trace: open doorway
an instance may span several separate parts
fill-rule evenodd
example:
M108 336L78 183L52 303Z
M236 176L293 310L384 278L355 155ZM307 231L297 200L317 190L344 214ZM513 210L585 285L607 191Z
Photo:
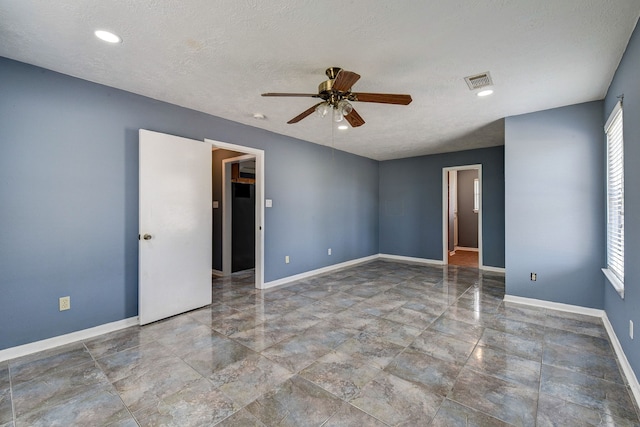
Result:
M264 227L263 223L264 213L264 151L252 148L206 139L213 147L214 158L217 150L219 153L217 162L214 160L214 169L218 166L220 191L214 197L213 203L214 211L214 228L212 237L214 243L213 272L227 277L234 272L252 268L251 264L255 265L255 287L261 289L264 285ZM241 249L243 259L236 258L238 261L234 267L234 245L236 250ZM241 213L244 219L233 221L235 203L235 214ZM236 226L242 224L242 228L233 230L234 221ZM233 240L234 234L240 238L234 244ZM253 256L246 254L253 251Z
M467 165L462 166L443 168L443 262L447 264L478 268L482 267L482 196L481 192L482 184L482 172L481 165Z
M255 265L255 208L256 204L255 197L255 157L248 155L224 160L223 164L225 169L223 174L224 178L223 202L225 209L223 216L223 234L229 234L228 239L224 243L223 264L231 264L226 266L233 273L254 269Z

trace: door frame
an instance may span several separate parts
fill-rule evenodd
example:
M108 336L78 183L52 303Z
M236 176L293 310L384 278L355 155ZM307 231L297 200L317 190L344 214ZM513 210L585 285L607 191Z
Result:
M448 218L447 223L448 228L447 231L447 253L450 254L455 253L456 248L458 245L458 215L457 196L458 188L457 173L458 171L454 169L447 172L448 184L447 213ZM449 248L449 238L451 237L452 231L449 226L453 222L453 235L451 245L453 249ZM452 207L453 209L453 219L451 222L450 217Z
M448 176L450 171L473 170L478 169L479 197L478 222L478 269L484 268L483 261L482 216L483 208L482 164L470 164L443 168L442 178L442 200L443 204L442 225L442 234L443 238L442 242L443 254L443 262L446 266L448 263L448 234L449 229L448 224Z
M256 211L255 218L255 287L258 289L264 289L264 222L265 190L264 170L265 172L265 155L264 150L254 148L205 138L205 142L209 143L214 147L247 154L234 159L245 158L255 158L256 163L255 204ZM223 187L223 275L231 274L231 254L229 250L231 246L230 213L231 206L226 200L227 193L230 200L230 178L229 180L229 188L226 190L227 182L227 175L230 176L231 159L224 159L229 161L227 162L223 161L224 167L222 171ZM225 230L228 217L229 229ZM225 253L228 258L225 263ZM227 172L227 166L230 170Z
M228 276L232 274L232 198L231 165L242 161L255 159L256 155L247 154L222 160L222 201L223 205L222 216L222 256L223 276ZM257 197L256 202L257 205Z

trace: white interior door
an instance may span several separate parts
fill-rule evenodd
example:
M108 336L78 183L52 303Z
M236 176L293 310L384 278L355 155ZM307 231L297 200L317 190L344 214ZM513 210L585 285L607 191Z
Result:
M210 304L212 299L211 288L212 230L212 202L211 145L203 142L140 129L139 137L139 320L142 325Z

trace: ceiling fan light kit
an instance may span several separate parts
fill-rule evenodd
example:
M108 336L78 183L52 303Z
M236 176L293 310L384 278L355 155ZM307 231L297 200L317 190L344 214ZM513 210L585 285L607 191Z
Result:
M323 118L324 117L328 114L331 109L331 108L328 103L324 102L319 104L315 107L315 111L319 117Z
M342 115L346 116L352 112L353 111L353 107L349 102L345 100L342 100L338 102L337 109Z
M318 94L286 93L263 93L262 96L281 97L304 97L319 98L323 101L311 107L286 123L291 124L296 123L315 112L319 117L325 117L331 110L334 122L340 122L344 119L353 127L359 127L365 123L364 119L356 112L351 102L370 102L387 104L406 105L412 102L411 95L374 93L358 93L350 91L352 87L360 78L359 74L344 70L338 67L330 67L324 72L329 79L318 85Z
M333 113L333 120L336 122L341 122L345 116L349 115L353 110L352 105L344 99L332 105L329 101L315 105L315 111L319 117L324 118L331 110Z

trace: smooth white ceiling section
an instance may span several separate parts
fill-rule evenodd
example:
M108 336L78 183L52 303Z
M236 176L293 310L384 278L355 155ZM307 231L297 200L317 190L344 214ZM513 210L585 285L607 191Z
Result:
M338 66L362 74L353 91L412 94L413 102L408 106L354 103L367 124L358 128L335 132L335 148L380 160L503 144L503 117L603 98L640 13L640 0L538 0L534 1L484 0L413 1L285 0L262 1L254 0L65 0L0 0L0 55L261 128L324 145L332 145L332 121L311 116L292 126L285 123L318 101L311 98L262 98L262 92L315 92L328 66ZM492 72L495 94L479 99L467 86L463 77L488 71ZM109 45L92 35L96 29L107 29L122 37L122 44ZM255 112L264 113L266 120L253 119Z

